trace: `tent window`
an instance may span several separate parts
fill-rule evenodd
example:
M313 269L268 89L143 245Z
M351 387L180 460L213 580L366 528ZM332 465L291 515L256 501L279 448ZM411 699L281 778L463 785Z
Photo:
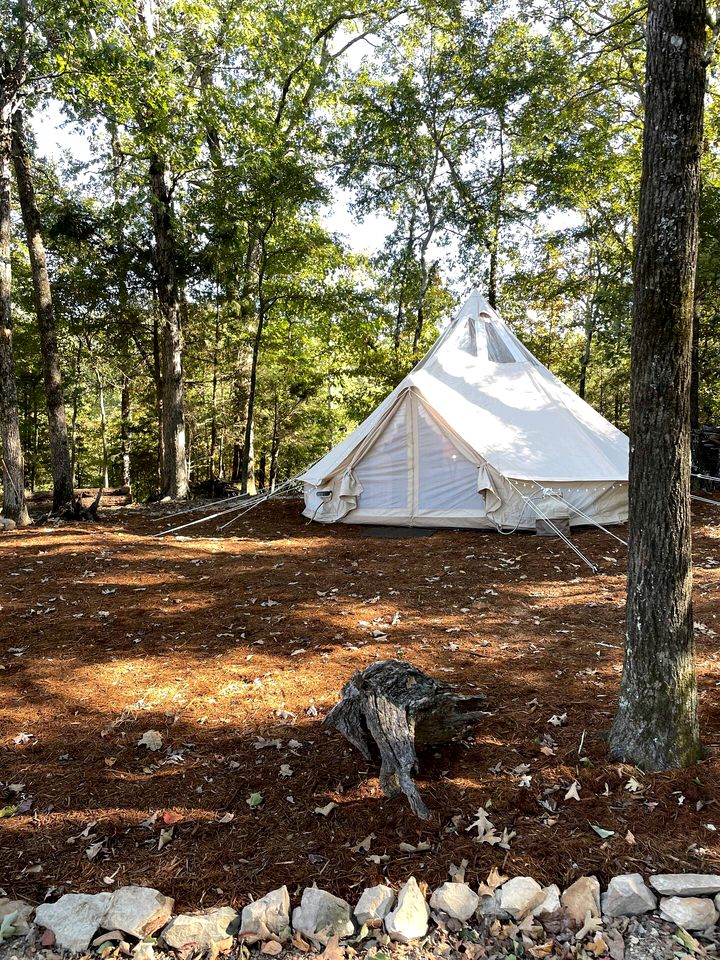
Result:
M493 324L489 321L485 321L485 325L488 359L493 362L500 363L512 363L516 362L515 357L503 340Z

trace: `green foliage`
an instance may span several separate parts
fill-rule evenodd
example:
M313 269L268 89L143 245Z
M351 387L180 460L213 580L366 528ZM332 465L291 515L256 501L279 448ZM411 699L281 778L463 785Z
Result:
M644 9L622 2L511 3L423 0L407 8L384 0L239 4L221 0L170 0L33 3L0 0L6 28L2 47L12 55L26 47L28 67L22 93L27 111L56 102L90 141L94 160L86 169L71 159L55 166L38 162L36 173L64 362L65 392L80 484L97 483L102 471L99 391L103 391L112 483L121 481L124 383L129 389L133 483L139 495L150 495L158 485L158 310L148 166L159 155L170 168L178 276L182 293L185 395L192 479L236 478L246 421L253 350L258 354L254 425L256 471L268 483L294 475L344 436L410 369L446 321L463 287L496 281L499 308L531 349L566 382L622 428L627 428L633 232L640 172ZM717 103L709 99L698 282L701 421L717 421L720 390L720 180ZM18 238L13 251L17 362L23 434L30 482L49 482L41 371L27 254ZM382 214L393 226L368 255L354 253L324 225L324 212L340 187L350 192L357 215Z

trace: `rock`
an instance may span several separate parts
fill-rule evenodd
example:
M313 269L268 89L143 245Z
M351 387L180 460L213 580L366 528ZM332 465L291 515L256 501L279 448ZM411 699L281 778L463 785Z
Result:
M561 897L561 905L569 919L581 927L584 925L587 914L595 918L600 917L601 913L600 902L600 886L596 877L586 877L581 877L565 890Z
M153 945L150 943L141 941L136 945L132 951L132 960L154 960L155 956Z
M452 918L462 921L468 920L477 910L479 902L479 896L465 882L445 882L431 895L430 905L433 909L442 911Z
M104 892L96 895L80 894L66 894L54 903L43 903L36 908L35 921L37 925L52 930L57 945L63 949L81 954L87 950L109 906L112 897L110 893Z
M383 921L393 906L395 899L395 892L390 888L382 883L364 890L354 911L355 917L359 925L377 924L378 921Z
M718 918L718 913L712 900L708 898L674 896L661 899L660 906L660 914L663 919L674 923L679 927L689 930L704 930L712 926Z
M28 933L29 927L29 922L34 908L29 904L21 900L11 900L5 897L0 897L0 925L4 918L14 913L17 914L12 922L13 936L23 936Z
M720 876L716 875L692 874L660 874L650 876L650 885L663 897L674 897L678 896L699 897L720 893Z
M542 886L530 877L516 877L505 882L500 889L500 908L518 921L542 902Z
M300 907L295 908L292 915L292 923L294 930L325 946L334 935L340 939L350 936L354 933L354 926L351 916L351 909L348 903L326 891L314 886L303 890Z
M151 936L171 919L174 900L165 896L156 889L134 885L118 888L113 894L109 907L102 923L106 929L118 929L129 935L142 939Z
M0 517L0 530L5 530L3 531L9 532L15 529L17 525L15 520L10 518Z
M607 891L602 898L602 914L612 917L639 915L655 909L657 905L656 897L645 883L643 878L639 873L616 876L611 879Z
M172 919L162 932L162 938L168 947L179 950L191 945L196 948L210 950L215 944L235 935L239 926L240 914L232 908L227 906L220 908L211 908L197 914L181 914Z
M388 914L385 919L386 930L391 939L403 943L408 943L425 935L428 929L429 908L415 878L411 877L399 891L396 909Z
M542 890L543 898L539 904L533 908L532 912L533 916L540 916L552 914L559 912L562 908L560 897L560 890L557 885L553 884L546 887Z
M262 941L270 940L272 935L286 940L290 935L290 900L287 887L284 886L243 907L240 929L242 936L250 936Z

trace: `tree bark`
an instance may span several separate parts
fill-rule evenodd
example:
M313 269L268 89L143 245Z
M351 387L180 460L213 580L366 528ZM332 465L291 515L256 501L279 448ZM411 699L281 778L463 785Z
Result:
M0 103L0 431L2 442L3 514L21 525L28 525L30 521L25 502L24 487L24 466L19 423L13 344L11 272L11 196L10 169L11 140L9 111L4 103Z
M594 297L588 301L585 319L585 337L580 369L578 395L581 399L585 399L587 379L587 375L591 354L592 339L594 332Z
M488 302L493 309L497 309L498 293L498 268L501 227L505 185L505 153L504 130L504 119L501 115L499 130L499 163L496 196L493 206L493 215L489 246L488 297Z
M651 0L647 18L647 90L639 216L635 250L631 368L629 561L625 659L618 709L610 736L610 752L650 771L686 765L700 757L691 595L690 456L689 404L693 299L698 239L698 214L705 78L705 0Z
M101 419L101 439L102 461L102 471L101 486L105 489L109 489L109 461L107 435L107 420L103 381L99 369L96 367L95 371L98 390L98 396Z
M32 274L35 306L39 331L47 409L51 469L53 480L53 509L57 510L72 499L73 483L61 370L61 362L57 339L55 313L46 261L46 255L41 226L41 219L35 195L30 157L25 136L22 112L18 108L12 118L12 153L22 217L27 243Z
M691 370L690 397L690 423L692 432L700 429L700 409L699 396L700 374L700 329L701 325L699 304L696 302L693 312L692 327Z
M122 470L121 482L123 487L131 488L131 433L132 429L131 416L131 402L130 381L127 376L123 376L121 392L121 448Z
M184 412L180 297L177 276L177 253L173 219L173 207L168 165L159 155L154 155L150 163L149 174L152 197L155 252L159 307L162 326L160 333L160 355L162 375L162 399L161 422L162 442L161 493L174 499L187 497L189 488L186 455L186 437Z

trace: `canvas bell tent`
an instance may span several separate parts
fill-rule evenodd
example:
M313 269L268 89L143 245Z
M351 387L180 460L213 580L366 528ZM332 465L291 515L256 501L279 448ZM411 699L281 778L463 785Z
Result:
M527 350L478 291L474 292L428 353L386 399L352 433L303 474L306 516L316 521L410 526L512 529L535 529L538 522L616 524L627 519L628 438L562 383Z

